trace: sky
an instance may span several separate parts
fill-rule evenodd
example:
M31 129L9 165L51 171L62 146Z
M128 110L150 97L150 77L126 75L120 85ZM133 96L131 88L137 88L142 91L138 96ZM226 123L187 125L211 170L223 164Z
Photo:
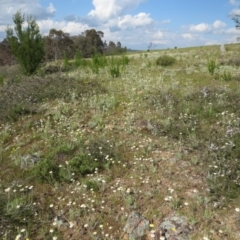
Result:
M6 30L7 26L13 27L13 15L19 10L26 15L31 15L35 17L40 30L43 35L48 35L50 29L54 28L68 33L72 36L79 35L86 30L93 28L104 33L103 41L112 41L116 42L120 41L122 45L135 50L144 50L151 46L152 49L160 49L178 47L202 46L206 45L234 43L239 35L240 37L240 30L235 29L235 23L232 19L233 16L240 15L240 0L30 0L0 0L0 42L6 37Z

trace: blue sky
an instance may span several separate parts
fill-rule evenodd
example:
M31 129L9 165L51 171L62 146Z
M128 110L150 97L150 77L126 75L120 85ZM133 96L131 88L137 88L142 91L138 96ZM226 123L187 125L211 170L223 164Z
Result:
M46 35L51 28L60 29L73 35L78 35L88 29L93 28L104 32L104 38L107 42L111 40L115 42L120 41L122 45L132 49L147 49L150 43L157 49L177 47L196 46L237 42L235 37L240 36L240 30L235 30L235 22L230 18L236 14L240 14L240 0L61 0L4 0L0 0L0 41L4 40L6 27L12 25L12 16L19 8L25 14L35 16L42 34Z

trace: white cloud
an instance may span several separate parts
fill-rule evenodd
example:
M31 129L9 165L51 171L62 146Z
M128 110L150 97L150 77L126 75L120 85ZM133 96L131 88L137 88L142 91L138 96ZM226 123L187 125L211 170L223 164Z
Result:
M41 6L39 2L39 0L30 0L32 1L26 0L17 1L15 0L9 0L3 1L1 0L0 17L0 25L7 25L12 24L12 18L15 13L19 10L23 13L27 15L32 15L38 19L44 19L49 17L53 17L56 10L51 2L47 8Z
M189 30L192 32L208 32L212 29L211 25L205 23L201 23L197 25L190 25L190 26Z
M53 17L56 11L55 7L51 2L48 7L44 7L39 4L40 0L30 0L32 1L26 0L17 0L19 1L13 0L0 0L0 41L2 41L6 36L5 29L6 31L7 26L12 26L13 24L13 16L16 12L20 10L23 14L27 15L31 15L37 19L39 21Z
M144 13L140 13L134 16L129 15L125 15L124 17L118 19L118 27L125 30L125 29L129 29L128 30L140 27L143 27L151 24L153 21L154 20L149 17L149 14Z
M240 15L240 9L238 8L236 8L232 10L229 14L230 17L235 17Z
M195 38L193 34L189 33L185 33L181 35L184 39L190 40L194 40Z
M48 8L47 6L47 12L50 13L55 13L56 11L56 10L52 3L51 2Z
M55 29L60 29L64 32L69 33L72 35L78 35L90 28L88 25L79 23L77 22L58 21L56 21L50 19L46 19L48 20L43 20L37 21L37 23L39 27L42 34L47 35L48 35L50 29L54 28Z
M239 5L240 3L239 1L235 0L229 0L229 3L233 5Z
M169 19L167 19L160 22L163 24L167 24L171 22L171 20Z
M228 29L224 32L228 34L233 34L240 35L240 31L238 29L234 28L229 28L231 29Z
M213 27L216 29L223 28L227 25L225 23L219 20L216 20L213 24Z
M196 32L201 33L212 32L216 30L222 29L222 28L226 27L226 24L223 22L219 20L217 20L213 22L213 24L202 23L195 25L190 25L189 30L191 32Z
M214 40L210 40L212 41L208 41L204 44L207 45L219 45L222 43L220 41Z
M137 7L141 3L148 0L92 0L93 7L86 16L76 16L72 15L60 20L52 20L57 11L53 3L49 2L48 6L41 5L41 0L0 0L0 41L6 36L5 30L8 25L13 25L12 17L18 9L27 15L32 15L36 17L40 30L44 35L48 34L51 28L60 29L72 35L78 35L88 29L93 28L104 32L104 40L110 41L111 40L115 42L119 41L125 46L135 49L139 48L146 49L150 42L159 48L164 44L168 47L173 46L205 45L203 44L212 42L208 40L212 36L217 39L223 39L220 41L225 41L229 38L233 39L240 35L240 32L234 28L227 29L225 23L219 19L211 23L203 23L188 25L174 32L166 28L163 28L164 24L168 24L172 21L169 19L163 19L156 22L147 12L143 12L132 14L130 11ZM232 17L240 13L240 9L236 8L240 0L229 0L228 2L235 8L231 11ZM66 15L71 14L66 11Z
M122 16L126 11L126 10L135 8L137 5L146 0L133 0L135 1L129 0L93 0L93 4L95 8L95 9L90 11L88 15L90 17L95 18L101 21L105 21L112 18Z
M159 30L153 33L153 39L158 40L162 38L163 38L164 34L162 31Z
M161 31L161 30L157 30L159 31L153 32L153 33L149 35L150 39L152 39L153 44L165 44L167 43L164 32Z

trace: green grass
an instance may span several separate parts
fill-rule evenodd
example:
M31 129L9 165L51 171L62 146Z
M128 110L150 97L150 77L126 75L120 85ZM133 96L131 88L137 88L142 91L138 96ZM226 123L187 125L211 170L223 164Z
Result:
M43 67L35 77L25 77L18 72L17 67L2 67L1 75L4 80L0 87L0 224L0 239L15 239L18 234L30 239L68 239L70 235L74 239L121 239L127 216L133 210L140 212L157 227L163 217L175 212L186 217L193 226L191 239L202 239L207 236L211 239L237 239L239 232L238 212L240 196L240 112L239 108L240 96L238 58L239 44L228 44L226 52L222 53L219 46L212 46L133 53L121 56L97 57L85 60L77 53L74 61L65 59L65 71L63 62L51 63ZM163 55L175 60L173 66L155 65ZM209 59L214 59L215 68Z

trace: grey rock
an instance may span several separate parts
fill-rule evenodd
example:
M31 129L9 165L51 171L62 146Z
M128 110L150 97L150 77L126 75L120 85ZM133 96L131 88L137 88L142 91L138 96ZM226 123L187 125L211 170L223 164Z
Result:
M188 240L191 232L192 231L192 227L188 224L187 218L186 217L174 216L176 215L163 219L165 220L161 223L156 232L157 232L156 236L159 238L161 236L165 238L165 240Z
M40 153L33 153L35 154L26 155L21 157L20 162L20 167L23 168L28 168L32 167L38 163L41 159L40 155L38 154Z
M134 211L129 215L128 219L124 228L124 232L125 232L128 234L129 240L139 240L143 239L143 238L148 230L149 230L149 221L143 217L140 213Z

